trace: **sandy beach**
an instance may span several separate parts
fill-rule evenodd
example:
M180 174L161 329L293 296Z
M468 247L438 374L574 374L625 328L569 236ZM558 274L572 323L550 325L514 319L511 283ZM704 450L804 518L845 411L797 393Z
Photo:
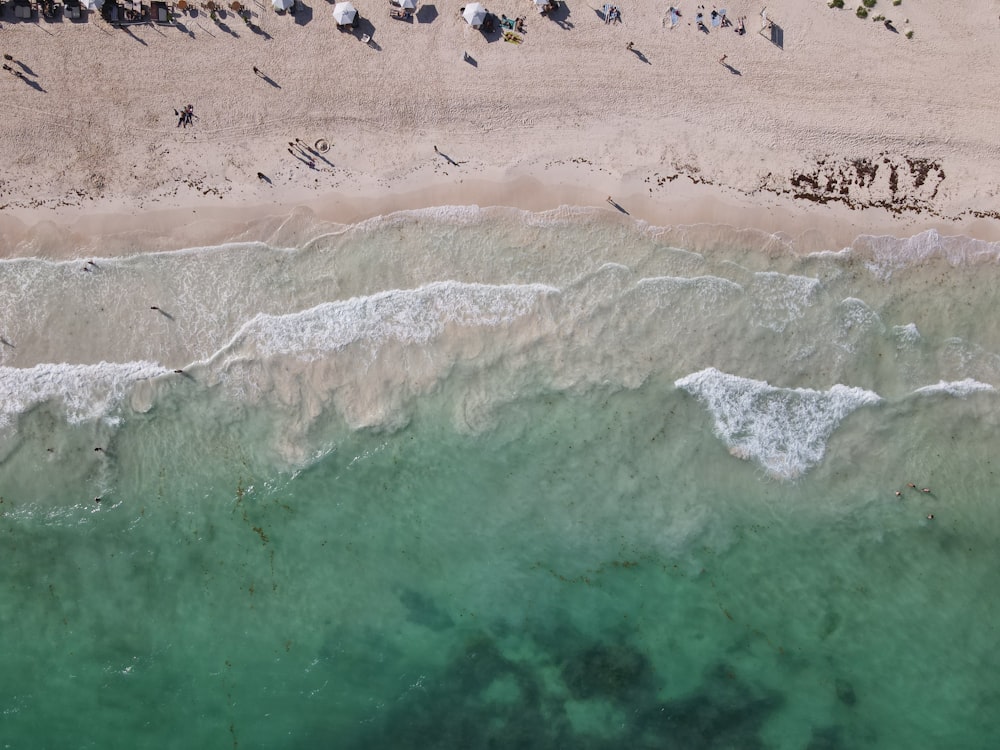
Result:
M454 6L423 4L411 22L394 19L385 0L358 0L359 30L338 31L329 4L310 0L294 15L274 13L270 3L250 5L252 28L230 10L212 20L204 9L178 14L175 25L141 24L116 29L94 12L83 22L15 21L12 4L5 4L0 44L22 78L3 71L3 170L0 176L0 255L9 256L134 253L137 234L147 248L165 249L246 236L248 224L304 206L324 220L347 223L396 210L448 204L509 205L538 211L562 205L597 205L663 226L717 222L800 236L802 249L843 246L860 233L910 235L929 228L990 240L1000 239L1000 149L995 138L1000 84L989 72L1000 66L998 3L976 0L959 11L923 0L879 1L870 14L887 16L893 27L815 2L786 0L764 5L738 1L725 8L732 26L713 26L706 6L704 31L696 27L697 5L684 2L674 29L665 2L636 0L621 4L621 24L606 24L601 6L570 0L548 18L526 0L501 0L486 5L492 13L526 19L519 44L472 29ZM197 116L191 127L178 127L175 110L191 103ZM768 21L781 28L780 46L772 41ZM297 140L317 152L289 152ZM744 16L746 34L734 33Z

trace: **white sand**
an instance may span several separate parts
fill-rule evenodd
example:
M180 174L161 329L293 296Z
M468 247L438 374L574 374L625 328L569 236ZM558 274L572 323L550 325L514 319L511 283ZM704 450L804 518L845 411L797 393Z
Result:
M843 245L860 232L914 233L933 226L943 233L999 239L1000 116L1000 2L879 1L871 13L888 15L900 33L817 0L775 0L766 13L785 30L783 50L761 35L761 3L727 2L729 18L747 17L745 37L728 28L697 31L695 2L681 2L682 23L670 30L662 0L622 0L622 25L608 26L585 0L571 0L555 20L539 16L529 0L498 0L486 4L493 13L527 17L522 45L487 40L458 17L459 2L425 6L415 24L390 19L387 0L356 0L361 15L374 26L375 47L335 28L328 3L308 0L310 6L295 17L274 14L269 3L251 6L262 33L254 33L230 12L219 27L204 12L178 17L183 28L144 25L115 30L94 13L86 23L14 22L8 5L0 32L0 48L26 65L38 89L6 73L0 79L4 126L0 130L0 256L134 251L136 231L149 249L220 241L244 232L247 221L307 204L322 218L346 223L399 208L446 204L499 204L541 209L567 204L606 206L608 194L633 216L663 225L711 221L795 234L810 230L809 246ZM332 146L313 170L288 154L288 142L300 138L311 144L325 138ZM192 102L199 120L189 129L177 128L174 108ZM254 64L274 81L274 86L253 74Z

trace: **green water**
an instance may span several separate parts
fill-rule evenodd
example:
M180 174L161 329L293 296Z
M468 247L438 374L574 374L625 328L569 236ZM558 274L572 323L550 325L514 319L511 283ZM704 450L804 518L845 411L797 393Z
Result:
M910 239L862 238L848 251L801 257L772 237L712 228L659 231L586 212L539 216L460 209L398 216L314 237L299 250L249 245L103 261L84 273L78 263L0 262L0 748L455 748L809 748L995 748L1000 742L996 579L1000 517L994 461L1000 360L991 272L1000 248L929 234Z
M295 476L257 475L240 456L219 455L184 470L134 448L163 446L157 419L123 429L115 444L132 446L129 476L107 497L44 514L5 498L1 533L4 567L2 674L3 738L8 747L151 747L987 747L992 743L997 601L990 596L996 565L997 513L964 477L988 454L912 461L902 453L855 456L849 444L875 432L883 418L849 420L826 470L794 483L768 481L753 464L733 460L719 443L702 408L668 384L652 382L636 391L559 395L512 404L492 431L475 437L455 433L446 415L453 393L429 399L405 428L390 434L355 432L326 457ZM943 483L932 499L913 489L897 501L885 462L903 479L921 470ZM976 406L966 408L932 416L965 427ZM111 444L106 461L123 460Z

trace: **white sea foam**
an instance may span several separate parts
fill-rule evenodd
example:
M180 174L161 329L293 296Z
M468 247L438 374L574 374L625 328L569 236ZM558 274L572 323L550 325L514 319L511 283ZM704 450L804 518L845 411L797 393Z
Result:
M797 388L777 388L767 383L722 372L714 368L708 368L675 381L675 385L696 397L713 415L716 435L729 447L731 454L743 459L755 459L769 474L782 478L792 478L801 474L822 460L829 437L845 417L860 407L879 403L881 399L877 394L863 389L837 384L827 391Z
M838 318L838 330L834 332L833 343L847 352L856 352L870 336L881 336L885 331L885 326L878 314L863 301L856 298L846 298L839 303L836 311Z
M744 290L742 286L730 280L714 276L698 276L690 278L676 277L658 277L641 279L636 285L636 290L645 298L657 300L659 306L671 306L677 303L679 293L685 292L691 294L684 301L696 300L701 306L701 312L708 312L720 308L723 304L731 302L738 298L742 299Z
M865 266L879 281L888 282L895 271L916 265L935 257L941 258L953 266L1000 262L1000 243L990 242L963 237L943 237L935 230L931 229L908 238L899 238L888 236L860 236L852 245L852 254L856 254L865 259Z
M988 392L996 392L994 386L977 381L971 378L967 378L960 381L941 381L936 384L926 386L916 389L915 393L928 395L939 394L945 394L961 398L964 398L973 393Z
M916 345L921 341L922 337L917 327L914 323L908 323L910 324L893 326L891 330L892 336L897 342L898 346Z
M476 205L446 205L396 211L390 214L377 216L365 219L348 227L351 231L366 232L377 229L411 224L414 219L430 221L457 226L467 226L477 224L484 220L484 209Z
M0 367L0 426L8 426L15 417L42 403L57 402L64 408L68 423L77 423L106 417L138 383L172 372L160 365L148 362L110 363L102 362L94 365L40 364L30 368Z
M307 360L316 358L354 343L363 342L375 345L388 340L406 343L424 343L440 335L450 325L473 327L495 327L507 324L529 312L543 295L559 293L557 288L539 284L498 286L452 282L437 282L412 290L391 290L364 297L322 304L305 311L284 315L258 314L241 328L227 349L244 342L252 342L257 353L267 356L290 355Z
M820 287L820 281L814 278L771 272L759 272L754 274L747 291L753 303L753 322L781 334L792 321L801 317L811 305L814 295Z

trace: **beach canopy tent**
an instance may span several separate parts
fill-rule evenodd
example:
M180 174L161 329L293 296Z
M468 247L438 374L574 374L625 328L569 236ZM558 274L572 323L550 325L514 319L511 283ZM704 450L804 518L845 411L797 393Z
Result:
M485 20L487 12L484 6L479 3L471 3L464 8L463 17L467 23L477 29Z
M272 6L275 11L286 11L293 6L295 0L272 0Z
M399 4L402 9L407 10L415 10L417 5L416 0L399 0Z
M102 8L104 4L104 0L83 0L83 6L89 11L98 11Z
M338 26L350 25L355 19L357 12L353 5L349 2L337 2L333 9L333 16L335 21Z

